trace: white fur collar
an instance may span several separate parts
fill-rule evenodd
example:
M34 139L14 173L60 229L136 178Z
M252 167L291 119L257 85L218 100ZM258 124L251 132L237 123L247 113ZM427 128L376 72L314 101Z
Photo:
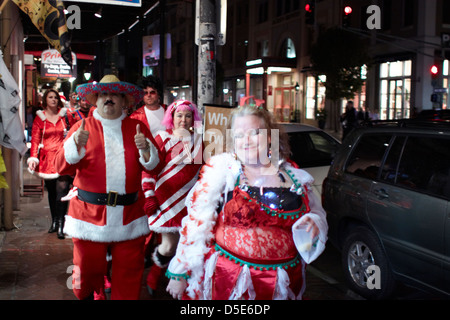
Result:
M46 121L47 119L46 115L44 111L45 110L38 110L36 113L36 114L42 121ZM58 116L60 117L64 117L67 113L67 108L61 108L59 112L58 111Z

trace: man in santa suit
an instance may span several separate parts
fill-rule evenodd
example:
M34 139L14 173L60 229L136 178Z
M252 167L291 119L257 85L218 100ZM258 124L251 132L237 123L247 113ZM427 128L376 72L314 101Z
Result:
M92 298L94 292L101 293L107 266L106 255L109 248L112 256L112 288L111 299L139 299L144 263L144 249L145 237L149 233L148 220L143 209L144 199L141 189L141 171L153 169L160 162L158 152L154 145L154 140L148 129L141 121L127 117L123 111L140 99L142 92L137 86L121 81L112 75L107 75L98 84L91 83L81 86L79 94L97 107L92 116L77 122L70 130L63 147L56 155L55 166L61 174L75 175L69 209L65 225L64 232L72 237L74 246L73 253L74 270L73 279L73 290L78 299Z

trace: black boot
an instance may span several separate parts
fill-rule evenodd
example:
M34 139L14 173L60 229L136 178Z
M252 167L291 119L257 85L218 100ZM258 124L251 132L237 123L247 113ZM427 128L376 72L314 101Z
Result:
M48 233L53 233L57 231L58 227L58 220L53 217L52 218L52 222L50 227L48 231Z
M63 231L64 229L64 215L59 221L58 230L57 235L59 239L65 239L65 236Z

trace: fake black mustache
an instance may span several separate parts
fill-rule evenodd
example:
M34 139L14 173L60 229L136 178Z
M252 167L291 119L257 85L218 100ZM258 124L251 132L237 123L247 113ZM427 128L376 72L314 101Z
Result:
M109 104L114 105L115 104L112 100L108 100L103 104L105 105Z

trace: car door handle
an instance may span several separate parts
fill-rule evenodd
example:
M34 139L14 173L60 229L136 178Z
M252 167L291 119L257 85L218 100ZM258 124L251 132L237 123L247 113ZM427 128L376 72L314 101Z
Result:
M387 193L385 189L376 189L375 188L374 193L379 199L384 199L389 198L389 194Z

